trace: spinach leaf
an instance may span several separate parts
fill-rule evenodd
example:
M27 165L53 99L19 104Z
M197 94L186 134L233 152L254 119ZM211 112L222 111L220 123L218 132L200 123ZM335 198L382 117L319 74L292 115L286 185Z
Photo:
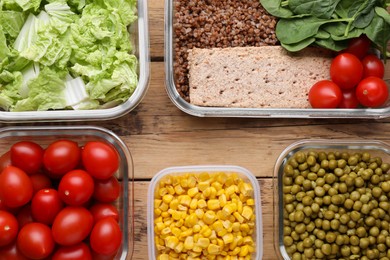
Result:
M292 11L287 8L282 7L281 4L282 0L260 0L261 5L267 10L267 12L274 16L281 18L288 18L294 15L294 14Z
M323 25L329 21L325 19L321 19L314 17L303 17L305 18L284 19L280 19L277 24L275 32L278 39L285 44L291 44L300 42L307 38L314 37L317 33L321 25Z
M382 53L386 56L386 50L388 43L390 39L390 24L382 17L376 14L373 19L369 26L365 28L364 32L371 41L379 48Z
M355 28L349 31L350 32L346 35L345 36L345 31L347 27L347 23L329 23L321 27L321 28L330 34L332 39L338 41L358 37L363 33L363 29Z
M390 15L387 11L386 9L379 7L375 7L375 11L377 15L381 17L389 24L390 24ZM389 0L389 4L390 4L390 0Z
M331 17L335 10L337 5L341 0L288 0L288 4L293 13L298 14L307 14L315 16L315 17L327 19L331 18Z
M366 2L357 9L356 13L354 13L352 17L356 19L355 20L352 25L355 27L360 28L364 28L368 26L371 22L374 16L374 7L376 4L377 0L371 1L373 0L367 0Z
M336 41L332 39L332 37L327 38L329 39L317 39L315 42L315 44L321 47L332 50L338 52L348 47L348 42L347 40L341 41Z
M302 41L301 41L297 43L289 44L281 43L282 47L291 52L296 52L301 50L307 47L313 43L315 42L315 38L313 37L309 38L307 38Z
M320 39L326 39L330 37L331 37L330 33L329 33L326 31L320 28L316 35L315 34L315 38Z

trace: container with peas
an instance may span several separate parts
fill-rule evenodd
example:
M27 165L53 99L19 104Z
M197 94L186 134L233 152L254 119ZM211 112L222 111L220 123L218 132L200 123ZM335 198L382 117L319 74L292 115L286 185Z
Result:
M382 142L372 141L303 140L290 145L279 157L274 168L275 224L275 246L279 259L357 259L362 260L371 259L390 260L390 146Z

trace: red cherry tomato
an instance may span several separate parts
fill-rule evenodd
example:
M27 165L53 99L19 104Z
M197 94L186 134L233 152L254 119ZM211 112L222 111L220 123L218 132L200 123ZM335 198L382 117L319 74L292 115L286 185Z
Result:
M25 225L20 231L17 238L17 246L20 251L27 257L33 259L42 259L47 257L54 251L55 243L51 234L51 229L46 225L41 223L37 223L33 222Z
M64 205L56 189L41 189L36 193L32 199L31 204L31 210L33 218L36 221L48 225L52 224L57 214L60 212Z
M118 223L119 221L119 214L118 210L114 205L107 203L95 203L97 204L93 204L89 209L94 219L94 223L95 223L101 219L105 218L106 217L110 217L114 218Z
M73 170L65 174L62 178L59 184L58 189L59 194L61 198L66 204L74 206L80 206L87 202L92 196L94 191L94 181L92 177L87 172L83 170L77 169L78 170Z
M349 41L348 46L345 51L345 52L350 53L361 59L366 55L371 45L371 40L364 34L359 37L355 38L353 38Z
M0 198L5 206L13 208L14 207L18 207L22 206L26 204L31 200L33 193L33 188L32 183L29 177L25 172L18 168L13 166L7 166L0 175Z
M342 93L340 89L336 84L331 81L327 80L321 80L313 85L310 90L308 95L310 104L314 108L336 108L339 104L341 101L342 97Z
M11 152L11 159L12 165L16 166L24 171L28 174L32 174L36 173L41 169L42 165L43 154L44 150L40 145L34 142L28 141L21 141L12 145L10 150Z
M33 186L33 194L42 189L47 189L52 187L52 182L50 178L46 175L41 173L36 173L38 174L33 174L29 176Z
M23 206L18 212L16 216L19 225L19 229L21 228L25 225L29 223L35 222L32 216L31 208L31 204L26 204L28 205Z
M80 150L77 143L69 140L59 140L50 144L46 149L43 156L43 163L46 169L51 173L55 175L63 175L68 172L74 169L79 165L80 158Z
M0 247L0 260L29 260L28 258L23 255L17 247L16 242L15 240L14 242L9 245L2 247Z
M61 210L57 215L53 223L52 228L52 232L54 239L58 244L66 246L73 245L77 244L83 241L89 234L92 228L93 224L93 216L88 210L83 207L78 207L68 206Z
M357 98L362 105L367 107L371 107L373 108L382 106L387 100L389 95L387 85L385 81L379 78L375 77L369 77L362 80L358 85L356 89L356 94Z
M350 109L357 108L359 105L360 104L356 96L355 89L348 89L350 90L346 90L342 91L343 95L342 99L338 107L341 108L345 108Z
M117 153L115 149L110 145L106 143L98 141L92 141L86 143L82 151L82 163L86 170L94 177L98 179L107 179L111 177L117 170L119 166L119 158Z
M363 67L363 78L366 78L370 76L374 76L379 78L383 78L384 76L385 68L383 62L375 55L370 54L370 55L365 56L362 61Z
M7 152L0 156L0 174L7 166L11 165L11 153L12 152L8 151Z
M119 183L115 176L113 176L108 179L104 180L96 180L95 178L95 187L93 196L96 200L100 202L109 203L114 201L119 197L121 188Z
M336 84L342 89L350 89L355 87L359 83L362 78L363 74L363 66L360 60L355 56L349 53L341 53L334 58L331 63L330 70L331 80Z
M0 247L5 246L11 244L17 236L19 228L18 222L15 216L10 213L6 211L0 210Z
M53 254L52 259L53 260L93 260L90 248L84 243L80 243L72 246L62 246Z
M122 241L122 233L120 229L119 225L116 220L110 217L106 217L98 221L93 228L91 232L90 239L90 244L92 249L96 252L100 254L107 255L111 255L118 251L121 245Z
M100 254L92 250L91 251L93 260L114 260L116 255L116 253L115 253L111 255L106 255Z

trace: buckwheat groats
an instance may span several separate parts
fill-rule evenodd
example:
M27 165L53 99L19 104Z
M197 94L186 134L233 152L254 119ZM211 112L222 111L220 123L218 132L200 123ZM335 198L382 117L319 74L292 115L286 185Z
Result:
M188 63L188 50L194 48L217 48L276 45L278 42L275 35L276 18L268 14L260 4L258 0L174 0L174 22L173 26L174 50L175 55L174 60L174 71L176 88L181 96L189 102Z

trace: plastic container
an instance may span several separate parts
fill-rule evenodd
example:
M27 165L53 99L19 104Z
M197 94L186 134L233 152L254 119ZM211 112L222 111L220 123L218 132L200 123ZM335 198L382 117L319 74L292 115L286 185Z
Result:
M236 166L208 165L202 165L200 166L185 166L165 168L159 172L152 178L148 191L147 215L148 227L148 247L149 259L156 259L155 235L154 232L154 204L155 192L161 180L165 177L170 175L173 176L179 176L188 173L194 174L196 175L207 172L211 175L222 172L227 174L235 173L246 182L252 185L254 192L255 207L254 214L256 214L255 231L253 238L256 244L256 248L251 259L262 260L263 250L263 236L261 203L260 188L258 182L253 174L244 168Z
M114 203L119 212L119 222L122 232L122 245L114 259L119 260L131 259L133 254L134 238L134 220L133 169L133 163L131 155L126 145L119 137L109 130L100 127L88 126L25 126L21 127L10 127L0 128L0 152L1 154L9 150L12 144L21 141L33 141L39 144L45 149L50 143L59 139L68 139L76 142L81 145L88 141L104 141L112 144L119 154L120 164L116 176L120 180L121 188L121 193L119 198Z
M276 162L274 170L274 181L273 185L274 189L274 246L279 260L280 259L289 260L290 258L287 253L286 249L283 242L283 223L284 215L283 207L284 209L283 200L283 176L285 167L289 161L298 151L307 152L313 151L316 152L347 152L351 154L358 152L368 152L371 154L371 158L377 156L381 158L383 162L390 163L390 146L387 144L379 141L369 140L324 140L301 140L290 145L281 153Z
M138 20L131 25L128 29L131 35L136 55L138 59L138 84L134 92L127 101L114 107L105 109L77 110L62 110L40 111L26 111L18 112L0 111L0 122L10 123L14 122L18 123L31 122L56 121L75 121L98 120L107 120L117 118L131 111L141 102L147 91L149 83L150 71L149 37L148 20L148 14L147 1L141 0L137 0L137 10Z
M174 3L175 0L165 0L165 72L166 70L165 82L167 93L171 100L179 109L188 114L199 117L234 117L257 118L357 118L378 119L390 117L390 100L381 108L369 109L371 108L347 109L316 109L308 108L304 109L290 108L235 108L213 107L204 107L191 104L181 97L176 88L175 81L174 68L173 68L175 55L174 36L173 26L175 14ZM390 80L387 76L387 82L389 88L390 86ZM385 67L389 71L389 65ZM386 71L385 75L390 75Z

